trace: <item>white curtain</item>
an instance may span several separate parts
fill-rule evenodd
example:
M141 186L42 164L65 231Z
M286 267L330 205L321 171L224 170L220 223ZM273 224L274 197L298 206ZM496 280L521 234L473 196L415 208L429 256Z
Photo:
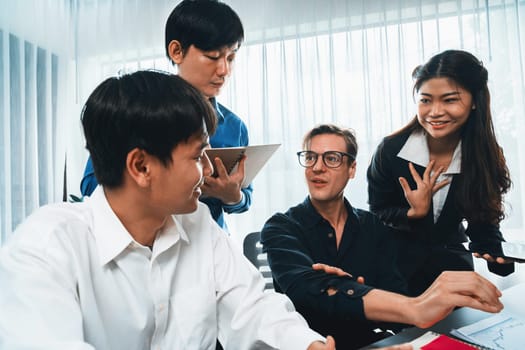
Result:
M268 217L302 201L307 194L302 172L294 153L299 150L303 134L315 124L330 122L355 129L359 140L358 173L347 189L347 195L354 206L367 208L365 171L374 148L382 137L399 128L414 115L411 80L412 69L439 51L454 48L468 50L480 58L488 68L495 123L499 140L505 152L515 186L506 198L508 218L502 223L506 237L523 240L525 191L520 180L525 172L523 131L525 91L525 0L419 0L415 1L315 0L226 0L237 12L245 25L246 39L237 57L233 76L219 100L236 112L247 123L252 144L281 143L281 147L255 180L253 204L248 213L229 215L226 219L234 237L241 239L247 232L259 230ZM0 179L0 244L20 221L39 205L62 200L65 193L77 195L87 155L79 122L80 108L94 87L105 78L118 72L146 68L173 70L164 57L163 29L166 18L178 1L158 0L0 0L0 166L4 169Z
M67 94L68 76L65 67L67 63L67 44L70 40L69 32L62 30L62 24L68 20L69 4L49 1L0 1L0 169L0 244L4 241L13 228L37 207L47 203L61 200L63 195L66 151L65 145L68 132L64 127L63 122L67 112Z

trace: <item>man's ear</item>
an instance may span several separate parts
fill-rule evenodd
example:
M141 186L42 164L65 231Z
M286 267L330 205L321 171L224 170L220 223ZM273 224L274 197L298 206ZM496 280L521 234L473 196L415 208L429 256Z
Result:
M177 65L181 63L184 57L184 52L181 43L177 40L173 40L169 43L168 48L168 50L169 56L172 62Z
M149 186L151 178L150 170L149 157L147 153L143 150L135 148L129 152L126 159L126 170L131 178L137 185L141 187L145 187Z
M349 170L349 179L353 179L355 177L356 169L357 162L354 160L350 166L348 172Z

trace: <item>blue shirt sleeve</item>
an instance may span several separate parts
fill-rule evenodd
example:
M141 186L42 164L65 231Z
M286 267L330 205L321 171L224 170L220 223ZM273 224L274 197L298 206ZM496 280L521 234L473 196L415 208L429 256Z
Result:
M241 190L242 194L242 198L240 202L232 205L223 204L223 211L229 214L232 213L241 213L247 211L251 205L252 201L252 196L253 188L251 183L249 186ZM243 146L247 146L249 143L248 131L246 126L242 121L240 124L239 145Z
M247 211L251 205L253 189L251 183L248 187L241 189L242 194L242 198L240 202L232 205L223 204L223 208L226 213L241 213Z
M91 158L90 156L87 161L83 177L80 184L80 188L82 196L90 196L98 185L98 182L95 176Z

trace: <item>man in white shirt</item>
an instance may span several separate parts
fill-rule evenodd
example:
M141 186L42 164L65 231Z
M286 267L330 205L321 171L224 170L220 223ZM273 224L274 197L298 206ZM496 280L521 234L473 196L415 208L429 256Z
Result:
M15 232L12 239L0 252L0 349L97 349L101 350L188 349L214 349L218 337L225 349L335 349L334 341L311 331L285 295L263 292L264 283L261 277L213 220L206 205L199 203L203 176L212 174L212 167L204 151L216 126L216 118L211 106L198 91L179 77L148 71L108 79L96 88L84 106L82 120L87 147L91 154L96 175L101 185L89 199L81 203L60 203L43 207L30 216Z

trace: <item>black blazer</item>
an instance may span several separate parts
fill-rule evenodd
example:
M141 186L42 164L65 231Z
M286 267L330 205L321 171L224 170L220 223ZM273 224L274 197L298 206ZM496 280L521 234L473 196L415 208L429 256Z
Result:
M493 245L504 240L498 226L490 223L469 224L466 230L463 224L465 218L457 204L456 198L457 188L462 185L462 174L454 175L441 214L435 224L433 218L433 207L424 218L409 221L406 215L409 207L398 178L403 177L407 180L411 188L415 189L416 185L409 170L408 161L397 156L410 134L409 132L384 138L377 148L367 172L369 202L370 208L384 223L397 229L398 246L401 272L407 277L416 271L421 264L425 264L429 257L436 253L444 260L447 259L451 262L443 261L441 267L447 270L465 269L447 251L444 246L458 246L462 242L467 241L467 235L473 243L473 247ZM488 263L489 270L500 275L508 275L514 271L514 264L505 265L494 263ZM426 168L414 164L416 171L422 176Z

